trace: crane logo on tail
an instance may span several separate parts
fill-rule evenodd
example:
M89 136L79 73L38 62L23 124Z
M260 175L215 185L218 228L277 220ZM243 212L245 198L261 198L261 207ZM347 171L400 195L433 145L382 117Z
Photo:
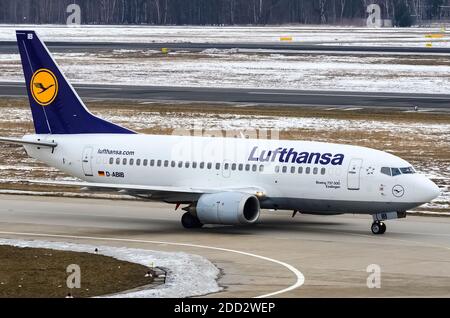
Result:
M46 106L52 103L56 97L58 92L58 84L56 76L48 69L41 68L34 73L31 80L30 86L30 90L33 97L36 102L42 106Z

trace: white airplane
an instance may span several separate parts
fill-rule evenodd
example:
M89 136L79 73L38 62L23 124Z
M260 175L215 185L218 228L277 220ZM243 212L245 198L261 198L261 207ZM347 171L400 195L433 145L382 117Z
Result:
M186 206L181 221L184 228L197 228L205 224L244 225L253 224L258 221L261 209L277 209L312 214L332 215L348 213L373 215L371 230L375 234L382 234L386 231L385 220L406 217L406 211L430 201L440 194L439 188L426 177L416 172L410 163L396 156L377 150L356 146L304 141L268 140L182 136L167 136L139 134L97 117L90 113L67 80L41 40L34 31L17 31L17 38L36 134L27 135L20 139L1 137L2 141L22 144L28 155L68 174L83 180L79 182L45 182L51 184L83 187L88 190L103 191L117 191L141 198Z

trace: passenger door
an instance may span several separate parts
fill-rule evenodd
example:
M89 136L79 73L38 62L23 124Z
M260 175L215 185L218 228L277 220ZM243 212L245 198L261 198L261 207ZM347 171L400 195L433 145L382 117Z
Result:
M92 154L93 148L91 147L86 147L85 149L84 147L82 158L82 169L86 177L87 176L93 176L92 165Z
M360 188L360 181L362 165L363 160L361 159L352 159L349 165L347 177L347 180L348 190L359 190Z

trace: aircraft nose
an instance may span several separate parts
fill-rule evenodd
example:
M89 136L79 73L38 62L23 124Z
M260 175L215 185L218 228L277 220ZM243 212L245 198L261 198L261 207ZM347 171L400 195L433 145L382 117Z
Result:
M429 179L425 177L420 187L422 191L421 195L424 199L423 198L423 202L428 202L434 199L440 195L441 194L441 190L439 188L434 182Z

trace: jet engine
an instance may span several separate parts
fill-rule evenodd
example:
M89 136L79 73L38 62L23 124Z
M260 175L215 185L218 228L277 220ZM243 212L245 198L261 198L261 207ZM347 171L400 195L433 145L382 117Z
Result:
M195 214L202 224L219 224L232 225L243 224L243 225L255 223L258 219L260 214L260 206L258 198L256 196L249 194L237 192L220 192L222 193L204 194L198 200L195 210Z

